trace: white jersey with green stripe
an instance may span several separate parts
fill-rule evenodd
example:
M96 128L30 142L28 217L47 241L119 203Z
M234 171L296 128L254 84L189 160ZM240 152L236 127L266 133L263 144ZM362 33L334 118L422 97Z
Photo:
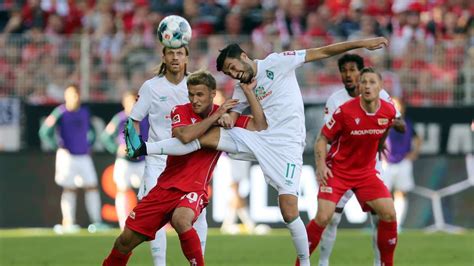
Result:
M306 50L300 50L298 51L289 51L281 53L273 53L262 60L256 60L257 66L257 72L255 77L257 82L254 92L262 107L266 117L269 128L265 131L269 138L274 138L283 141L296 143L304 145L306 133L303 101L299 85L296 78L295 69L300 66L305 62ZM249 106L248 102L239 84L237 84L234 90L233 99L239 99L239 104L232 110L240 113Z

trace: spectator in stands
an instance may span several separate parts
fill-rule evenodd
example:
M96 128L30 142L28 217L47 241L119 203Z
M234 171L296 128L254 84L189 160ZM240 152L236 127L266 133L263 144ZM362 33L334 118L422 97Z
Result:
M401 12L406 12L406 24L401 25L397 28L395 28L392 34L391 39L390 51L395 58L399 58L403 56L409 49L407 49L410 43L414 41L420 42L424 42L428 47L432 47L434 43L434 38L426 29L421 23L420 18L420 12L422 11L422 7L416 2L410 5L409 5L407 10L401 10Z
M112 14L107 14L102 18L102 22L99 26L94 33L93 38L96 45L92 46L94 53L100 60L101 64L105 66L110 63L115 59L119 57L123 47L125 40L125 34L117 21L114 19Z
M226 38L229 38L229 42L233 42L236 41L241 38L242 32L242 19L240 13L234 9L232 9L227 15L225 19L225 28L222 34L227 34Z

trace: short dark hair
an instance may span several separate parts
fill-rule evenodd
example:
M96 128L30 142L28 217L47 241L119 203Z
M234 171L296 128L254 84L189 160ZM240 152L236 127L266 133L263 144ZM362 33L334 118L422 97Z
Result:
M381 74L372 67L366 67L362 69L360 75L362 78L362 74L363 75L367 73L372 73L377 75L380 80L381 81L382 81L382 77Z
M222 71L225 59L228 58L232 58L239 59L242 53L246 53L245 52L238 44L234 43L227 46L223 49L218 51L220 52L220 53L216 60L216 63L217 71Z
M197 71L192 73L188 76L187 81L187 85L203 85L207 86L210 90L215 90L216 88L216 81L215 79L209 71L203 70L199 70Z
M363 69L364 67L364 59L360 56L356 54L352 54L348 53L338 59L338 66L339 70L341 70L344 64L349 63L347 62L352 62L356 63L357 67L359 71Z

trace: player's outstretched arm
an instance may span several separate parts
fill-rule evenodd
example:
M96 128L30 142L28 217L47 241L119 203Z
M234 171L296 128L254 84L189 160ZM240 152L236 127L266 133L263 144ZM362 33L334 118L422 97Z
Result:
M227 111L236 106L239 100L233 99L228 99L220 106L218 110L208 117L197 123L190 125L185 126L177 127L173 129L173 136L180 140L184 144L188 143L200 137L214 125L223 114L227 113Z
M317 180L318 184L326 185L328 183L326 182L329 177L333 177L332 171L328 167L326 163L327 147L329 141L323 133L320 133L314 145L316 172Z
M365 48L369 50L376 50L388 45L388 40L384 37L377 37L375 38L371 38L353 41L342 42L333 44L326 46L315 48L311 48L306 50L305 62L309 62L326 58L346 52L355 49L361 48Z

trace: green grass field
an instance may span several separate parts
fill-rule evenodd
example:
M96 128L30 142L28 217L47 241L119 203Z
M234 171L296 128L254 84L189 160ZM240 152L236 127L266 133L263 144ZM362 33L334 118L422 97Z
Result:
M119 231L115 230L105 233L90 234L85 231L75 235L61 236L55 235L52 230L38 229L20 229L16 230L0 230L0 265L33 265L37 266L56 265L66 266L81 265L101 265L101 262L109 252L113 242ZM240 235L236 236L222 235L215 229L210 229L206 253L206 265L293 265L295 254L288 232L284 229L274 230L270 235L260 236ZM435 234L426 234L420 231L414 231L404 230L400 236L395 259L396 265L474 265L474 230L461 235ZM340 230L332 258L331 265L372 265L372 252L369 233L359 230ZM168 238L167 265L187 265L186 261L180 250L179 241L175 233L169 231ZM128 265L152 265L148 243L137 247ZM318 252L312 255L312 264L317 266Z

